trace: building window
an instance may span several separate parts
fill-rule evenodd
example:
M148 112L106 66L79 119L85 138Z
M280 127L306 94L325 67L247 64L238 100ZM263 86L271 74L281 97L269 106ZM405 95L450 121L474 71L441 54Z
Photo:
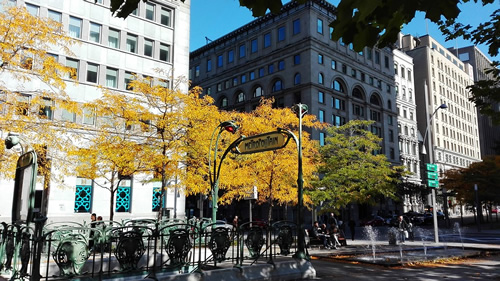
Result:
M331 62L331 68L334 70L336 70L336 62L337 61L333 60Z
M276 92L282 90L283 88L282 81L280 80L276 80L273 85L272 88L272 92Z
M301 75L300 73L296 73L294 77L294 85L297 85L301 83Z
M217 58L217 66L218 68L223 67L223 55L218 55Z
M340 110L344 111L345 109L345 101L341 99L336 98L332 98L332 107L338 110Z
M342 65L342 72L345 74L347 74L347 65L343 64Z
M380 64L380 53L379 51L375 51L375 62L376 64Z
M393 130L389 130L389 140L390 142L394 142L394 131Z
M78 60L70 59L67 58L66 61L66 65L69 69L70 68L69 78L78 80L79 65L79 61Z
M211 59L207 59L207 66L206 71L209 72L212 70L212 61Z
M318 54L318 64L323 64L323 55L322 54Z
M124 86L126 90L133 90L133 86L130 83L134 80L134 76L129 72L125 72L124 81Z
M370 110L371 116L370 116L371 118L370 119L374 121L379 122L381 121L381 113L378 111L374 110Z
M320 73L318 75L318 83L322 85L324 84L324 80L323 75L324 74Z
M95 112L92 110L87 108L83 108L83 110L82 115L83 113L82 119L82 123L86 125L94 125L95 123Z
M87 66L87 76L86 81L92 83L97 83L98 81L98 65L96 64L88 63Z
M364 107L361 107L363 106L357 104L353 104L352 106L353 110L353 114L357 116L364 117Z
M351 69L351 76L355 78L357 77L357 73L355 69Z
M294 65L299 65L301 60L301 58L300 54L296 54L298 55L294 55Z
M160 211L161 207L160 202L164 202L161 198L162 195L161 188L162 190L161 186L155 186L153 187L152 202L152 210L153 212L157 212ZM158 184L158 182L154 182L154 184ZM159 183L160 185L162 184L160 183ZM164 204L163 205L164 207Z
M234 52L233 50L229 50L228 53L228 59L227 57L228 63L230 63L234 62Z
M321 132L320 131L320 136L319 140L320 146L324 146L325 144L325 133Z
M284 60L282 60L278 62L278 70L281 71L285 69L285 64Z
M52 120L53 116L53 102L52 100L47 98L43 98L39 107L39 113L38 115L44 119Z
M171 26L171 10L164 8L162 8L161 11L161 24L167 26Z
M244 74L242 75L241 76L241 84L243 84L247 82L246 75Z
M322 123L324 122L324 114L325 116L324 110L319 110L318 115L318 121Z
M240 103L245 101L245 97L243 92L239 92L237 95L237 102Z
M384 64L385 68L389 68L389 58L390 57L386 56L384 58Z
M394 67L394 71L395 75L398 75L398 66L395 62Z
M137 37L136 35L128 34L127 33L126 46L127 51L134 53L137 53Z
M120 31L113 29L109 29L108 38L108 46L114 48L120 48Z
M70 17L69 24L69 33L71 37L77 38L81 38L82 21L83 20L75 17Z
M118 187L116 193L116 206L115 211L118 212L130 212L131 210L131 204L132 200L131 195L131 181L132 180L128 179L126 180L122 180L121 182L121 186Z
M224 96L221 100L221 107L227 107L228 105L228 99L225 97Z
M286 34L285 33L285 27L283 26L281 27L279 27L278 30L278 42L284 41L285 39Z
M271 35L270 33L266 33L264 36L264 48L270 47L271 45Z
M81 178L77 178L76 185L75 193L74 212L77 213L91 213L93 187L92 180L88 179Z
M119 70L115 69L108 68L106 71L106 86L109 87L113 88L117 88L117 81L118 71Z
M268 74L270 74L274 73L274 64L270 64L269 66L268 64Z
M301 32L300 27L300 19L297 19L293 21L293 35L299 34Z
M153 55L154 41L149 39L144 38L144 55L147 56L152 57Z
M407 73L407 77L408 81L412 81L412 77L411 79L412 75L411 70L408 69Z
M256 53L258 50L258 41L257 39L253 39L251 42L251 53Z
M395 159L395 149L394 148L390 148L390 159Z
M92 23L91 21L90 26L89 40L93 42L100 43L101 25L96 23Z
M35 17L39 16L39 7L31 4L26 3L26 8L29 13L33 16Z
M250 81L254 80L255 78L255 73L256 72L252 71L249 73L249 77Z
M254 98L259 97L263 95L263 92L262 87L258 86L260 87L255 88L254 93L253 91L253 96Z
M244 58L246 55L246 46L244 45L240 45L239 50L239 58Z
M155 5L148 2L146 4L146 12L145 17L146 19L154 21L155 11Z
M165 44L160 44L160 47L159 58L161 61L170 62L170 46Z
M59 12L51 10L48 10L48 17L53 20L60 23L62 22L62 14Z
M259 76L260 78L264 76L265 74L265 70L262 66L260 69L259 67Z
M320 103L324 103L324 93L320 91L318 93L318 102Z
M319 34L323 34L323 21L320 19L318 19L317 22L317 31Z
M336 78L332 84L332 88L336 91L341 93L345 93L344 87L343 87L342 83L338 80Z
M198 64L196 67L195 65L194 71L195 77L199 77L200 73L200 67Z

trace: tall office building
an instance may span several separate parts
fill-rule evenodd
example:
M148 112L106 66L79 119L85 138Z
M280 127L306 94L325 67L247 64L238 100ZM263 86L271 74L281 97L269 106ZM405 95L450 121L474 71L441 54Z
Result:
M274 97L276 107L290 107L298 103L308 104L310 114L315 114L320 121L339 126L353 119L367 119L376 121L369 130L383 138L381 153L387 154L388 160L395 164L399 164L399 152L397 138L397 113L392 50L388 48L378 49L365 48L362 52L355 52L351 46L340 41L332 41L330 37L331 30L328 25L334 18L335 7L326 1L316 0L300 4L293 2L285 5L279 15L266 15L192 52L190 59L190 77L193 85L199 85L204 89L204 93L213 97L219 107L230 110L250 111L257 106L261 97ZM325 131L313 131L311 136L323 145L325 137ZM370 215L371 210L360 210L360 217Z
M393 49L394 59L394 63L396 102L398 114L398 136L401 164L405 166L407 170L410 174L403 180L409 183L418 185L421 184L420 169L420 163L419 144L417 124L417 113L415 92L414 81L413 58L397 49ZM403 202L403 211L423 211L424 207L424 203L420 196L415 196L405 195Z
M456 55L459 59L465 63L469 63L473 67L474 81L487 80L493 78L492 74L486 74L484 70L491 68L491 62L476 46L467 46L469 47L457 48L450 48L449 51ZM483 115L478 112L478 120L480 139L481 154L483 157L489 155L497 155L500 147L500 125L494 125L489 117ZM494 104L493 106L498 113L500 110L500 104Z
M425 162L429 162L430 154L434 163L438 164L440 173L453 168L467 167L472 163L481 160L477 114L475 105L469 101L467 86L473 84L472 66L461 61L429 35L417 38L407 35L402 38L402 49L414 59L415 93L417 108L417 122L420 133L424 136L428 133L428 139L424 141L426 154ZM446 104L447 108L437 110L442 104Z
M42 17L48 17L61 23L70 36L75 38L78 42L72 49L74 57L68 57L57 50L50 50L59 62L75 69L78 85L68 79L66 92L75 100L81 103L101 97L102 92L99 86L127 94L127 83L135 74L168 80L165 86L173 86L171 77L188 77L189 59L190 1L160 0L140 1L137 9L126 19L112 17L109 7L111 0L73 0L69 1L11 0L11 4L26 7L31 14ZM94 184L92 180L81 178L69 177L64 180L66 188L62 189L54 185L51 187L48 214L49 220L89 220L89 213L96 213L107 219L110 207L110 192ZM120 219L140 216L154 217L157 211L162 207L170 210L171 216L175 211L178 217L184 216L184 197L174 194L173 188L166 193L166 206L158 206L158 197L159 187L157 183L142 183L133 179L123 181L115 197L115 219ZM50 118L57 118L90 126L94 125L96 119L85 116L77 116L56 108ZM2 182L4 194L0 200L0 214L5 217L10 215L13 187L12 182ZM34 81L23 86L26 91L36 90L40 85ZM157 73L154 69L163 69L169 76ZM181 90L187 91L187 83ZM3 81L8 84L16 82Z

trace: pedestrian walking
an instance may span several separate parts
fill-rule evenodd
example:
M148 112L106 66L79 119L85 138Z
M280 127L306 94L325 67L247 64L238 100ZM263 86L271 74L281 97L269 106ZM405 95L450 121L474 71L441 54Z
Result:
M403 216L399 216L398 219L398 229L400 237L400 242L404 244L406 237L407 239L409 235L408 230L408 223L404 220Z
M350 230L351 236L352 241L354 241L355 237L355 221L351 219L348 224Z

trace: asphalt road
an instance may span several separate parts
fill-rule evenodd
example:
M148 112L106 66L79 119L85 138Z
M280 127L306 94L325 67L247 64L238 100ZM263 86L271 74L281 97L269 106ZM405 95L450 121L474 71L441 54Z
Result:
M333 280L337 281L348 280L382 280L386 281L399 280L423 280L427 281L438 280L458 280L462 281L475 280L500 280L500 255L494 255L492 256L469 259L464 259L441 264L432 264L409 266L394 268L390 268L365 264L360 264L327 260L312 260L312 263L317 273L317 278L308 280Z

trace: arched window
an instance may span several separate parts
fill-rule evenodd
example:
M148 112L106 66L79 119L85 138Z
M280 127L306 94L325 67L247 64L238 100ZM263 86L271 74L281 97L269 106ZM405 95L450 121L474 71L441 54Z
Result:
M254 98L259 97L263 95L263 92L262 87L258 86L257 89L256 87L253 93L253 96Z
M283 88L282 81L279 79L275 81L272 87L272 92L276 92L282 90Z
M381 106L381 102L379 97L376 93L372 94L370 98L370 102L372 105Z
M345 90L343 84L337 79L332 82L332 89L333 89L338 92L343 93L345 93Z
M364 98L364 97L363 93L361 89L357 87L356 87L353 89L352 96L355 98L363 100Z
M296 73L294 79L294 85L297 85L301 83L301 75L300 73Z
M319 73L318 76L318 83L322 85L324 84L324 78L322 73Z
M223 107L227 107L228 105L228 99L226 97L222 97L220 102L220 106Z
M237 95L237 98L236 99L238 103L240 102L244 102L245 98L244 94L243 92L239 92Z

